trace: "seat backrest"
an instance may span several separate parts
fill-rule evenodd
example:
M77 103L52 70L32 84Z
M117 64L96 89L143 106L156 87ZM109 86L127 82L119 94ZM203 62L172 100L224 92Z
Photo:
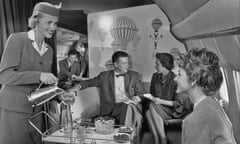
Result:
M100 104L98 88L94 87L90 87L83 90L77 91L77 95L75 101L75 102L72 107L73 117L73 119L80 118L86 118L86 119L94 117L100 113Z

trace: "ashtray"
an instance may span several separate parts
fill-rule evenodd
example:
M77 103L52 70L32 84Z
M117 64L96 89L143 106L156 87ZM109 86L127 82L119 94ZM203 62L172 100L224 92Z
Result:
M122 127L120 127L118 131L120 133L126 133L131 134L133 132L133 128L124 126Z
M109 117L100 117L95 119L95 124L96 132L100 134L109 134L113 132L114 131L114 127L115 121L113 118Z
M115 142L120 143L125 143L129 141L130 141L130 135L126 133L116 133L118 134L114 134L113 138Z

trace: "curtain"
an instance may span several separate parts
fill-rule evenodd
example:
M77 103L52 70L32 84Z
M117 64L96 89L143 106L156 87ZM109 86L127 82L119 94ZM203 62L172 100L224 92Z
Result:
M5 43L7 39L10 34L16 32L27 31L28 28L27 23L28 25L28 19L31 15L33 7L39 0L0 0L0 58L1 58L3 51Z

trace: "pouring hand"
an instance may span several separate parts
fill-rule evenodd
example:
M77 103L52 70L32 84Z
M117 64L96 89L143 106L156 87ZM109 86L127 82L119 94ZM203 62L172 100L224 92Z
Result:
M56 84L58 82L58 78L54 75L52 73L48 73L42 72L40 75L40 79L41 83L49 85L52 84Z

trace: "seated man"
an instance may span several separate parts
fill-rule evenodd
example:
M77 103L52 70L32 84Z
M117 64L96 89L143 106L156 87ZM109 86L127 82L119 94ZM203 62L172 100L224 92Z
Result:
M64 87L65 83L65 82L70 81L75 78L81 77L80 76L81 69L79 64L78 63L78 53L75 51L70 51L68 52L68 56L67 58L60 61L59 62L59 70L60 68L59 77L59 81L60 81L59 83L60 87Z
M93 78L88 80L80 81L80 89L84 89L88 87L98 87L100 95L100 116L110 116L115 118L116 125L117 124L131 126L129 123L125 123L127 114L127 111L129 111L129 105L139 112L130 113L132 114L127 116L132 118L127 119L137 118L139 115L141 118L141 107L139 103L141 100L139 96L143 94L145 90L141 81L138 73L133 71L128 70L129 68L129 56L126 52L120 51L116 51L112 56L112 62L114 66L113 70L104 71L100 73L100 74Z

